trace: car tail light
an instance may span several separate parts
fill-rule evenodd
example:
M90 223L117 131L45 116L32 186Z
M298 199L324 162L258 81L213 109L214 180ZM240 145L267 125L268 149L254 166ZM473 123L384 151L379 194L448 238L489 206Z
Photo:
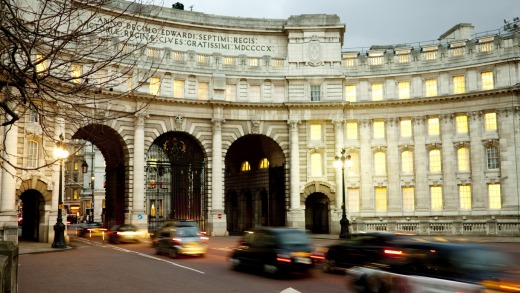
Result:
M181 245L182 243L182 239L180 238L172 238L172 244L175 245Z
M403 251L394 249L384 249L384 254L389 255L402 255L403 253Z
M209 242L209 237L203 236L201 238L201 243L206 244Z
M314 260L320 261L325 260L325 256L323 255L318 255L312 254L311 257Z
M288 255L284 254L278 254L276 259L277 259L278 262L290 263L292 262L292 258Z

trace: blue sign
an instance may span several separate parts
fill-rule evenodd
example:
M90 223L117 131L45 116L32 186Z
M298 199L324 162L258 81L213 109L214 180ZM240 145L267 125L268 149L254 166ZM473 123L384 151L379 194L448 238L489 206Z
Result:
M140 220L144 219L143 218L142 214L138 214L137 218Z

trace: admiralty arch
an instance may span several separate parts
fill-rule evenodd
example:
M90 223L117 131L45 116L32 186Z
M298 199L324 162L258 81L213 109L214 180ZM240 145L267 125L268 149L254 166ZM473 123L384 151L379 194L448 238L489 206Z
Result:
M94 218L108 226L118 223L131 223L146 231L169 219L192 219L211 236L235 234L260 225L298 227L314 233L339 234L343 203L352 231L402 231L428 235L519 235L520 223L520 30L500 28L493 32L479 33L468 23L456 24L435 41L411 44L375 46L363 51L349 51L345 24L335 15L297 15L284 19L263 19L219 16L147 5L146 30L141 30L133 39L137 44L153 31L157 40L141 51L136 76L150 70L150 64L160 64L144 86L104 111L132 111L142 98L153 101L135 114L111 122L73 127L57 120L55 130L64 133L65 143L72 147L77 141L89 141L103 157L102 183L96 196ZM58 205L58 168L41 171L22 169L13 177L3 170L0 209L3 239L16 239L16 214L22 202L24 224L18 234L35 241L51 242ZM28 114L14 131L1 135L7 147L28 159L53 147L43 141L37 125ZM69 156L65 176L78 173L81 182L84 157ZM121 30L132 32L139 31L141 19L126 10ZM351 164L343 171L333 166L343 149ZM129 2L115 0L102 10L123 10ZM125 91L125 85L100 91L105 96ZM65 200L82 202L84 189L71 198L66 192ZM35 153L27 154L35 142L42 146ZM25 158L17 163L26 167Z

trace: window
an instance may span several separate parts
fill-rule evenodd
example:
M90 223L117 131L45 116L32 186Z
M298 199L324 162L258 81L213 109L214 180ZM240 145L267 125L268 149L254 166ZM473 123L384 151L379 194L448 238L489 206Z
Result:
M36 57L36 72L40 75L44 74L47 69L47 60L43 60L44 56L40 54L37 54Z
M159 53L159 49L155 48L148 48L147 52L148 56L154 58L158 58L160 54Z
M482 42L484 43L479 43L480 52L489 52L493 51L493 42Z
M318 177L322 176L322 155L319 153L314 153L312 154L311 155L311 177Z
M265 158L261 160L259 165L259 169L265 169L269 168L269 162L267 158Z
M284 60L282 59L272 59L273 68L274 67L283 67L284 65Z
M376 176L380 175L378 176L386 175L386 154L383 152L376 152L374 155L374 171Z
M236 87L237 86L233 84L229 84L227 85L226 86L226 101L235 101L236 99L237 92Z
M432 118L428 118L428 135L433 136L439 135L440 133L439 117L432 117Z
M400 120L400 135L402 138L411 137L412 135L412 126L411 119L409 118L404 118Z
M354 85L346 85L345 88L345 100L349 102L356 102L357 98L356 93L356 86Z
M470 170L469 150L467 147L462 147L457 150L458 172L469 172Z
M406 173L410 174L413 173L414 169L413 154L413 152L409 150L406 150L401 153L401 169L402 173Z
M209 56L204 54L197 54L197 62L200 63L208 63L209 61Z
M489 205L490 210L491 209L501 209L502 205L501 196L501 185L499 184L488 184Z
M73 199L76 200L78 199L78 191L79 190L75 189L73 191Z
M320 101L320 93L321 87L319 86L311 86L311 101Z
M360 188L349 188L347 192L348 192L348 197L347 201L348 205L348 211L351 212L359 212L360 208L359 189Z
M344 58L344 63L345 67L354 67L355 65L355 63L356 59L354 58L346 58L345 60Z
M207 82L199 82L198 85L198 98L202 100L207 100L209 97L209 83Z
M244 161L243 163L242 161L241 168L240 170L243 172L246 172L251 171L251 167L248 161Z
M494 83L493 72L489 71L485 72L482 72L481 74L482 90L490 90L494 88Z
M76 83L80 83L81 81L80 76L81 78L82 72L82 65L78 64L72 64L71 67L71 72L72 82Z
M429 168L430 172L440 172L442 171L441 158L441 153L439 149L434 149L429 152Z
M410 54L408 53L404 54L399 54L397 55L398 59L398 63L406 63L410 62Z
M75 171L79 171L79 164L76 160L73 164L73 170ZM76 179L75 181L77 181Z
M258 58L250 58L248 59L249 63L249 66L254 67L255 67L259 66L259 62Z
M174 80L174 97L180 98L184 98L185 85L185 81L183 80Z
M38 163L38 143L35 141L31 141L33 140L29 141L28 140L27 151L27 168L36 168Z
M175 51L173 54L173 59L176 61L182 61L184 56L184 53L182 52Z
M431 203L431 209L434 210L442 210L443 208L442 186L432 186L430 187Z
M486 149L487 164L487 168L491 170L500 168L499 151L498 147L494 146L488 146Z
M351 175L359 175L359 153L355 152L348 153L351 155L351 165L348 169L348 174Z
M463 210L471 210L472 206L471 201L472 203L471 194L471 185L459 185L459 191L460 209Z
M356 121L347 121L346 126L346 133L347 139L358 139L358 122Z
M321 141L322 139L322 125L320 124L311 124L310 127L310 137L311 141Z
M497 126L496 113L492 112L493 113L487 113L484 115L485 125L485 130L488 131L495 131L497 130Z
M426 93L426 97L430 97L437 96L437 80L435 79L427 79L425 82Z
M403 205L403 210L406 211L413 211L415 208L414 191L414 187L402 187Z
M161 79L158 77L152 77L150 81L150 85L149 87L151 96L152 95L159 95L160 93L160 89Z
M437 50L429 50L424 52L423 51L424 60L435 60L436 58L436 56Z
M375 190L375 207L376 211L386 211L387 209L387 192L386 187L376 187Z
M399 99L409 99L410 97L410 84L408 81L404 81L402 82L398 82L398 91Z
M468 125L468 119L466 115L457 115L456 118L456 132L459 134L468 133L469 130Z
M373 137L376 138L385 138L385 122L382 120L375 120L373 123L373 132L374 130Z
M380 83L376 83L378 84L372 84L372 100L375 101L379 101L383 100L383 85Z
M456 94L460 94L465 92L465 78L462 74L462 76L454 76L453 79L453 93Z
M29 114L28 118L30 123L37 123L39 120L39 116L37 110L33 107L35 106L31 106L29 110Z
M235 58L233 57L225 56L227 57L223 57L223 64L226 65L234 65L235 63Z
M370 65L382 65L383 63L383 56L369 56L369 61Z

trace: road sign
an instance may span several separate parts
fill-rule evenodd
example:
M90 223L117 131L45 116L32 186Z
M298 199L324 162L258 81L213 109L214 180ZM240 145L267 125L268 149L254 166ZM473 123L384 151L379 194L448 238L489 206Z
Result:
M221 219L222 218L222 214L219 213L217 216L218 219Z

